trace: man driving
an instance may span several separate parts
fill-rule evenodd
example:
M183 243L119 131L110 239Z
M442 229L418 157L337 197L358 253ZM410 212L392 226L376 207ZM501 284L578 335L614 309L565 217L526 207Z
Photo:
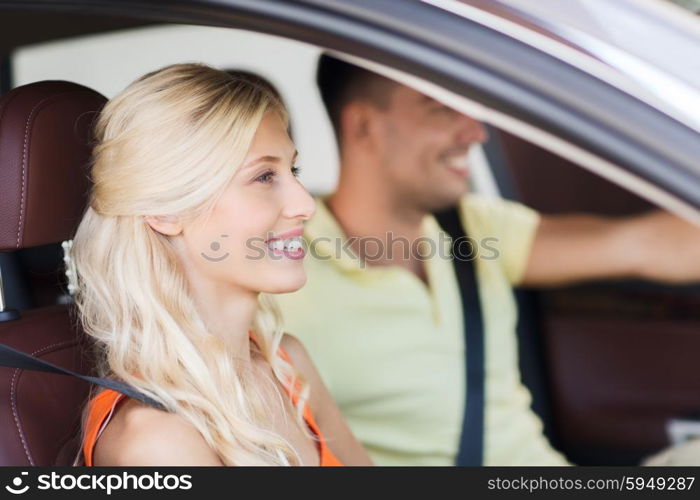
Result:
M300 291L278 297L287 330L302 340L352 429L378 465L453 465L458 452L465 408L465 353L463 309L454 266L444 255L442 230L431 214L456 206L467 234L481 247L474 265L483 309L485 353L484 465L569 465L565 457L552 447L544 435L542 423L531 408L531 395L520 379L516 330L517 314L513 286L551 286L592 279L637 277L674 283L700 279L700 233L696 227L661 210L635 217L616 218L582 215L544 216L518 203L486 198L469 192L468 150L488 138L483 124L412 89L324 54L319 61L317 81L337 138L340 161L340 177L336 191L318 200L316 215L306 224L305 239L311 251L305 263L309 281Z

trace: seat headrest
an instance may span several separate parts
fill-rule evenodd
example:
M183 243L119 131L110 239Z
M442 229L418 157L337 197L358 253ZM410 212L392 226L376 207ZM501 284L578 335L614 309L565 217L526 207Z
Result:
M85 209L89 186L89 163L91 151L92 126L106 101L104 96L84 86L64 81L44 81L21 86L0 97L0 251L7 251L59 242L71 238Z

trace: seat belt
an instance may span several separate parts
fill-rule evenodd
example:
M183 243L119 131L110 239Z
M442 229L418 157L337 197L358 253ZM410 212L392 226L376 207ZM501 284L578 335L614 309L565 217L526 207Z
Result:
M64 368L17 350L4 344L0 344L0 366L42 372L72 376L96 385L117 391L129 397L140 401L146 404L159 409L166 410L164 406L150 397L138 391L131 386L119 381L83 375Z
M485 387L485 351L483 315L476 275L474 261L478 249L472 247L471 240L467 240L457 207L434 214L439 224L452 238L452 260L460 290L464 319L466 362L466 387L465 407L460 444L456 462L457 466L483 466ZM469 255L459 251L465 246L469 247Z

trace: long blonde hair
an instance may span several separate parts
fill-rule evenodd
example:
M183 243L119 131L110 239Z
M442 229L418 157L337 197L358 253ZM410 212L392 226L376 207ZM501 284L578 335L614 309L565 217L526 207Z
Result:
M141 77L108 102L96 123L90 202L74 238L71 253L75 269L71 280L76 292L75 300L82 328L95 341L99 376L123 380L193 424L225 465L291 465L300 463L298 454L286 440L272 430L271 415L280 408L272 409L259 390L259 375L254 381L250 366L235 359L224 341L207 331L188 288L185 272L168 236L153 230L142 217L147 214L198 215L207 213L221 195L245 157L264 113L275 110L287 121L287 113L275 94L251 81L199 64L175 64ZM297 424L308 433L303 421L303 407L308 397L308 386L278 351L283 334L279 312L272 298L260 293L258 310L251 329L257 343L251 342L251 353L265 357L278 381L292 388L301 387L295 418Z

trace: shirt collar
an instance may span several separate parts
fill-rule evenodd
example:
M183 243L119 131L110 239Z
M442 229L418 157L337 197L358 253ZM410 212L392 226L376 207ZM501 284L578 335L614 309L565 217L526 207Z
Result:
M348 239L327 205L328 195L316 198L316 211L313 217L306 223L304 236L307 242L311 258L331 261L337 266L346 271L353 272L363 271L362 262L348 244Z
M364 272L371 266L364 265L361 260L350 247L347 237L328 207L327 202L329 195L316 198L316 211L314 215L305 225L305 231L304 235L310 252L310 258L315 258L332 261L335 265L347 272ZM433 239L437 245L440 240L438 236L441 229L434 217L427 214L422 223L422 235ZM449 252L449 241L445 241L446 247Z

